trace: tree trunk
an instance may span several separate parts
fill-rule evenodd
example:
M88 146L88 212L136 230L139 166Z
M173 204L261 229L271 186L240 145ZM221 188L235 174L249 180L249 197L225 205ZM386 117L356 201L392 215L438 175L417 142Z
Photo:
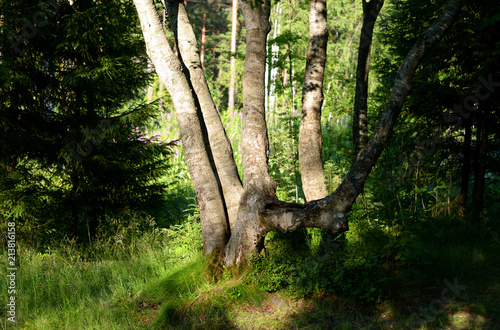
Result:
M265 116L266 39L270 29L269 17L270 13L269 3L265 1L261 3L242 2L241 7L245 21L246 33L246 53L243 80L243 107L242 140L241 145L244 182L244 191L241 197L237 221L226 249L226 262L229 266L234 263L239 264L263 247L263 239L267 232L261 220L261 213L265 208L267 204L277 201L275 193L276 185L269 174L268 168L269 146Z
M208 136L206 143L206 151L212 162L213 171L220 184L222 190L223 200L227 212L229 224L232 226L236 220L242 187L230 142L226 134L221 120L217 111L209 90L201 64L196 38L183 3L175 0L168 0L166 4L169 17L173 27L182 62L187 68L186 76L191 86L195 103L202 111L201 125L207 127L201 131L206 132Z
M488 143L487 120L488 114L484 109L479 112L476 143L476 153L474 171L474 183L472 197L473 201L474 221L481 221L484 204L485 177L486 169L487 143Z
M461 177L461 185L459 199L459 216L462 220L465 217L467 208L467 199L469 187L469 182L471 159L471 140L472 120L472 116L464 120L465 130L464 142L463 149L463 157Z
M89 243L91 243L91 241L96 239L100 222L99 220L99 216L97 211L96 206L92 206L91 205L90 210L87 211L88 221L88 225Z
M200 61L203 68L204 62L205 49L206 33L206 12L204 12L203 15L202 31L201 40L201 44Z
M182 69L182 65L170 47L163 31L154 3L149 0L134 0L139 16L148 54L152 61L159 76L172 98L180 129L182 142L186 160L197 195L199 203L205 253L209 254L225 247L229 234L229 230L223 200L219 190L219 184L214 172L205 146L205 142L202 132L201 116L196 105L191 91L191 87Z
M357 160L359 154L364 148L368 141L368 123L367 114L368 84L370 55L374 28L378 15L384 3L384 0L372 0L367 3L366 0L363 0L363 20L359 46L358 49L358 59L356 77L356 87L354 108L353 115L353 163Z
M73 186L71 192L70 192L71 214L70 233L70 237L73 238L77 238L78 232L78 226L79 222L78 213L78 204L76 196L76 187L73 181Z
M232 0L232 23L231 44L231 48L230 71L230 78L228 92L228 110L232 113L234 109L235 99L235 74L236 70L235 63L235 59L234 55L236 51L236 42L237 22L237 18L238 0Z
M328 36L327 17L327 5L326 0L310 0L309 27L309 42L307 52L307 58L302 95L302 117L299 134L299 164L301 172L303 190L305 195L306 201L317 200L325 197L328 193L327 189L322 160L322 143L321 112L323 100L323 85Z

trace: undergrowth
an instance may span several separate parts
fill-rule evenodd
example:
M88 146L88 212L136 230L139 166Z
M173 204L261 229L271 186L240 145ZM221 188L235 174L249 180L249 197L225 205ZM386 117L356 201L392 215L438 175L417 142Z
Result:
M338 237L313 228L289 234L270 233L266 239L266 253L254 256L245 270L223 268L217 256L202 257L201 227L197 216L190 216L185 222L162 229L153 226L142 232L118 219L115 230L84 246L68 239L54 247L38 250L20 243L18 253L20 260L17 282L17 297L18 325L23 329L144 329L215 329L236 327L245 329L264 328L348 328L355 324L365 327L403 327L409 324L445 328L463 324L478 328L498 325L500 313L497 307L500 290L498 282L499 247L497 223L488 220L483 224L458 223L448 218L429 218L419 221L422 227L406 226L405 230L411 229L412 236L401 228L390 228L376 221L364 222L361 217L353 217L348 234ZM459 283L462 293L432 315L427 306L442 298L442 291L447 288L445 283ZM405 249L413 249L413 258L396 257L405 255ZM1 301L8 300L7 291L1 291ZM461 320L459 315L472 315L473 319ZM2 251L2 263L6 260L6 252ZM1 309L2 319L6 319L5 309ZM144 224L152 220L142 219ZM8 325L2 321L2 329Z

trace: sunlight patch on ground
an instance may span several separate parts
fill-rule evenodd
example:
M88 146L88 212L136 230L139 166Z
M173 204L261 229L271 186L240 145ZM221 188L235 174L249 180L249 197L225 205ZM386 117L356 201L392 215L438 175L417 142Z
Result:
M450 325L455 329L475 329L484 328L487 322L486 318L482 316L472 314L466 311L460 311L450 316Z

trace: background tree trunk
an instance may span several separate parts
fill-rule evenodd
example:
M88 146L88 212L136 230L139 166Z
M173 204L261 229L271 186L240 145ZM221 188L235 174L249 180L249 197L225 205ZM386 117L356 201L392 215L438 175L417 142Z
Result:
M356 77L356 89L353 116L353 163L357 158L368 142L368 124L367 111L368 89L368 84L370 57L374 26L385 0L372 0L367 3L366 0L363 0L363 20L358 51L358 59Z
M471 162L471 155L472 117L468 117L470 118L464 119L465 132L463 150L463 157L461 177L461 185L459 199L459 214L460 218L464 218L466 214L467 208L467 199L469 187L469 181Z
M488 138L487 123L488 114L486 110L481 108L478 117L478 122L476 138L476 153L474 171L474 183L472 195L473 202L474 220L481 221L484 204L485 177L486 169L486 162Z
M235 73L236 69L235 64L235 59L234 55L236 51L236 44L237 22L237 18L238 0L232 0L232 19L231 48L230 71L230 78L228 90L228 110L232 113L234 109L235 99Z
M205 49L206 33L206 13L203 13L203 21L201 39L201 44L200 61L203 68L204 62Z

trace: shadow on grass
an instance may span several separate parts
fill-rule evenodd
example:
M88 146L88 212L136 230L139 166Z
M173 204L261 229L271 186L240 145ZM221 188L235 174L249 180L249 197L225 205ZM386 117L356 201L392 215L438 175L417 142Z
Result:
M149 289L148 295L153 296L159 301L161 306L157 316L151 325L152 329L223 329L230 328L234 326L228 314L227 307L227 300L223 295L218 295L227 288L223 287L217 287L213 278L206 259L200 256L196 261L172 273Z
M412 252L420 258L403 264L389 258L369 258L369 254L361 255L367 248L375 250L380 247L372 242L368 244L358 243L358 249L352 249L348 244L340 248L318 246L324 251L300 254L296 251L306 249L306 245L297 234L288 236L289 240L278 234L268 243L268 256L256 258L256 263L240 279L225 273L215 282L206 259L200 257L193 263L177 270L150 288L148 294L160 303L161 307L154 321L150 323L152 329L222 329L233 328L252 329L256 328L275 329L340 329L363 328L383 329L444 328L465 329L500 328L500 244L493 234L498 229L474 225L434 219L424 230L411 232L419 235L422 244L414 244ZM374 250L373 255L381 254Z
M312 298L309 307L296 310L286 322L283 328L337 328L412 329L416 328L487 329L500 329L500 246L498 240L498 225L462 223L448 219L434 219L434 223L419 232L415 231L424 244L415 245L413 253L419 256L419 262L408 264L391 265L386 262L380 266L389 268L388 289L385 296L379 302L363 302L355 295L344 292L335 294L335 287L321 297ZM370 281L376 282L378 278L374 277Z

